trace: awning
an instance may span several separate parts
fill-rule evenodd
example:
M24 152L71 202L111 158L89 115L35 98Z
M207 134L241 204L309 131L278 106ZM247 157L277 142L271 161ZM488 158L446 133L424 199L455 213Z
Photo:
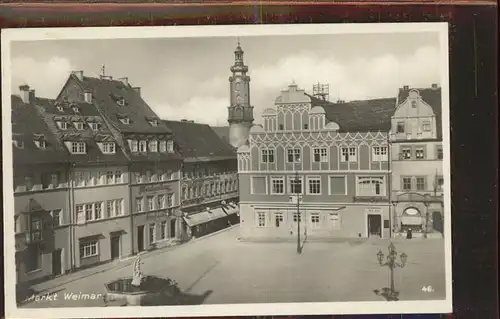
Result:
M227 215L231 215L239 213L239 207L237 206L234 207L230 205L229 205L224 208Z
M224 212L222 208L213 208L215 209L210 209L210 211L205 210L198 213L193 214L186 216L183 217L185 221L190 227L205 223L225 217L227 217L226 213Z
M402 216L401 221L402 224L405 225L422 225L422 217L418 216Z

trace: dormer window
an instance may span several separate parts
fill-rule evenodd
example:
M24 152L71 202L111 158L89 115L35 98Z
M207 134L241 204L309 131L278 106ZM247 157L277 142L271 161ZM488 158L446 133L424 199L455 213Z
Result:
M47 144L45 140L35 140L35 143L37 147L41 149L45 149L47 148Z
M398 122L397 125L396 129L396 133L404 133L405 131L405 122Z
M149 150L152 152L157 152L158 150L158 142L155 140L153 140L149 142Z
M99 129L99 123L92 122L88 123L88 124L91 129L91 130L96 131L100 130Z
M166 152L167 146L167 142L165 141L160 141L159 144L159 151L162 152Z
M73 106L72 108L75 113L80 113L80 111L78 107L77 106Z
M130 119L128 118L122 118L119 120L123 123L121 124L126 124L126 125L130 124Z
M159 124L158 123L157 119L150 119L149 122L151 126L155 127Z
M64 112L64 110L62 106L58 105L57 108L58 111L60 112Z
M73 154L86 154L86 146L85 142L70 142L70 152Z
M20 149L24 149L24 142L21 140L13 140L13 142L14 146L15 146Z
M430 132L431 130L431 125L430 121L424 121L422 124L422 130L425 132Z
M142 140L144 141L139 141L139 152L147 152L147 141L146 141Z
M102 143L102 152L105 154L114 154L116 151L115 147L115 143L113 142L104 142L106 143Z
M74 122L74 125L75 129L79 130L83 130L83 122L77 121L78 122Z
M129 144L129 149L130 147L131 152L137 152L138 150L138 141L136 140L128 140Z
M125 106L125 99L121 98L117 100L117 104L120 106Z
M58 121L57 123L58 127L62 130L67 130L68 128L68 123L63 121Z
M172 140L168 140L170 141L167 141L167 152L172 153L174 152L174 144Z

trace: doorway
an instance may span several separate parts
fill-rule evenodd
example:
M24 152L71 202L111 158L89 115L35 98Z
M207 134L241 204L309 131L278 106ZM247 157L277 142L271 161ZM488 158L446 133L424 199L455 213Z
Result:
M170 219L170 236L171 238L175 238L176 236L176 219L172 219L171 221Z
M368 227L368 237L373 236L377 236L382 237L382 216L380 215L369 214L367 217Z
M61 275L62 273L62 249L58 249L52 252L52 274L55 276Z
M110 238L111 252L111 258L112 260L116 259L120 257L120 237L119 235L117 236L113 236Z
M433 229L441 233L443 233L444 229L443 220L441 212L437 211L435 211L432 213L432 217Z
M137 227L138 245L138 252L140 252L144 251L144 226L142 225Z

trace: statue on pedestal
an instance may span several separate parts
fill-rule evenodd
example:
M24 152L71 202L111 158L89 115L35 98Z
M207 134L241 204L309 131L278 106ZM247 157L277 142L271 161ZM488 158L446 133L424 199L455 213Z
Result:
M133 267L133 274L132 285L135 286L140 286L142 280L142 276L141 267L142 261L139 255L137 257L134 262Z

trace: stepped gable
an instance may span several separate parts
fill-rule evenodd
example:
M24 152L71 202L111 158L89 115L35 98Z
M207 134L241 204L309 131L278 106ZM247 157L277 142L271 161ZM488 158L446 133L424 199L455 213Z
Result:
M196 123L188 121L170 121L167 120L163 121L166 125L173 133L175 141L179 148L179 150L185 160L201 161L231 159L236 159L236 152L234 148L220 137L209 125L205 124Z

